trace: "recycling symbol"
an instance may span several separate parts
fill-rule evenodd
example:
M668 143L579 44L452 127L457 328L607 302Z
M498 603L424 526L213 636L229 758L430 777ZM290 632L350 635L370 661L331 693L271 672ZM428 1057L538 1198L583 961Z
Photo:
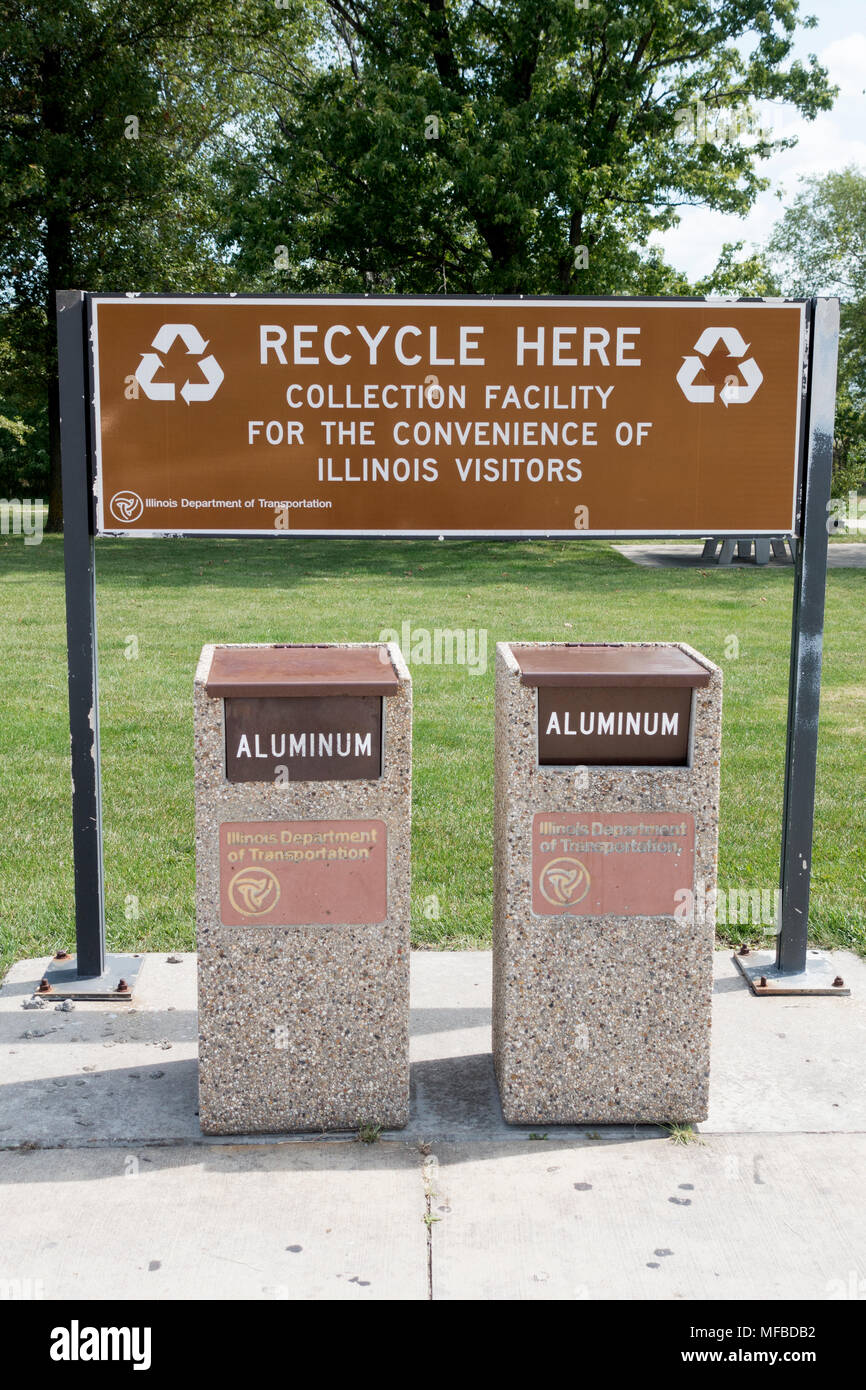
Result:
M192 382L187 378L178 392L188 405L193 401L206 401L212 399L224 378L223 371L213 354L203 355L209 343L203 339L197 328L191 324L163 324L150 344L156 351L143 353L141 361L135 373L135 378L148 400L173 401L176 397L175 384L171 382L155 382L153 378L164 365L159 354L168 352L177 338L181 339L186 347L188 355L200 357L199 365L204 381Z
M687 400L697 403L713 402L716 387L712 384L694 384L706 365L701 359L712 353L718 343L723 343L732 362L732 369L718 395L727 409L728 404L750 402L763 380L763 374L754 358L746 356L749 346L735 327L706 327L694 346L694 353L684 357L676 379Z

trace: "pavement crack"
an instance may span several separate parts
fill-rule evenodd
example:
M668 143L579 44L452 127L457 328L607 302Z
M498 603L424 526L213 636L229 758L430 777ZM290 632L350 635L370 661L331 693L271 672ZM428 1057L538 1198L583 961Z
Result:
M422 1167L425 1207L424 1220L426 1229L427 1291L428 1301L433 1301L434 1297L433 1288L433 1227L441 1218L433 1216L432 1203L433 1199L436 1195L435 1184L438 1171L438 1160L435 1155L428 1155L425 1159Z

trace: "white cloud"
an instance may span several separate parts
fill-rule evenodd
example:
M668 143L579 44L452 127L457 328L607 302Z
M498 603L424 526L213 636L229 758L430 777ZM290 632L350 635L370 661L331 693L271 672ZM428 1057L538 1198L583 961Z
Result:
M820 62L829 68L832 82L840 87L840 98L853 97L863 97L866 93L866 34L856 33L831 43L820 53Z

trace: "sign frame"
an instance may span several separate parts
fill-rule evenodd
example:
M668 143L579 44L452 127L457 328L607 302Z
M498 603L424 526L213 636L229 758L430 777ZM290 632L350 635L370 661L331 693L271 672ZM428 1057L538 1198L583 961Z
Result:
M117 998L117 963L138 958L111 956L111 970L106 960L95 581L95 540L97 536L95 450L96 422L91 331L94 300L198 301L231 298L285 301L286 296L95 295L77 290L60 290L56 294L64 524L64 544L71 755L76 955L73 981L68 960L52 991L56 996ZM787 991L811 992L809 974L824 964L807 947L822 654L839 326L839 299L815 296L802 303L805 350L797 436L796 503L788 536L796 538L780 871L781 904L775 965L763 967ZM590 303L652 303L737 305L780 303L777 299L626 297L591 298ZM661 534L653 530L540 532L535 535L578 539ZM313 532L218 532L220 536L312 535ZM462 296L411 297L417 302L466 299ZM296 300L319 301L330 296L292 296ZM739 530L717 530L716 535L742 536ZM174 531L167 534L194 537L205 533ZM534 533L518 531L502 538L520 538ZM490 540L504 533L471 533ZM577 296L564 303L587 303ZM677 530L674 535L706 534ZM841 991L829 988L816 991L831 994ZM555 296L534 298L549 303ZM362 532L372 539L382 533Z
M331 306L382 305L397 302L408 307L422 307L431 303L447 303L459 306L581 306L585 308L624 305L634 308L674 305L678 307L756 309L800 309L799 362L805 373L809 300L779 297L760 298L639 296L487 296L439 295L434 296L197 294L131 294L99 292L85 295L92 390L91 434L93 442L93 483L96 500L96 536L117 538L140 537L148 539L208 537L240 538L291 535L291 527L283 531L274 528L257 529L160 527L152 530L106 525L102 481L102 457L98 314L100 304L121 303L146 305L152 303L181 307L235 305L288 307L306 304L326 304ZM509 539L676 538L742 536L775 537L797 535L798 499L802 485L802 438L804 391L797 393L790 527L735 527L708 524L701 528L646 528L632 527L571 529L507 528L364 528L304 528L299 534L311 538L398 538Z

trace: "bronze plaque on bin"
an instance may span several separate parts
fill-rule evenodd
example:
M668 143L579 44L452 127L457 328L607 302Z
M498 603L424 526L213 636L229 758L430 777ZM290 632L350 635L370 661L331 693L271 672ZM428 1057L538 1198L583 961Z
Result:
M332 696L305 697L225 698L225 724L226 779L230 782L277 782L379 779L382 769L382 698L378 696Z
M220 826L220 884L221 920L224 926L259 926L362 925L380 923L387 915L387 827L381 819L347 820L226 822Z
M629 812L583 809L576 811L545 811L534 814L532 821L532 912L546 916L672 916L689 901L694 888L695 823L693 814L677 810Z
M688 765L692 693L692 687L614 686L539 686L538 691L538 756L540 765Z

